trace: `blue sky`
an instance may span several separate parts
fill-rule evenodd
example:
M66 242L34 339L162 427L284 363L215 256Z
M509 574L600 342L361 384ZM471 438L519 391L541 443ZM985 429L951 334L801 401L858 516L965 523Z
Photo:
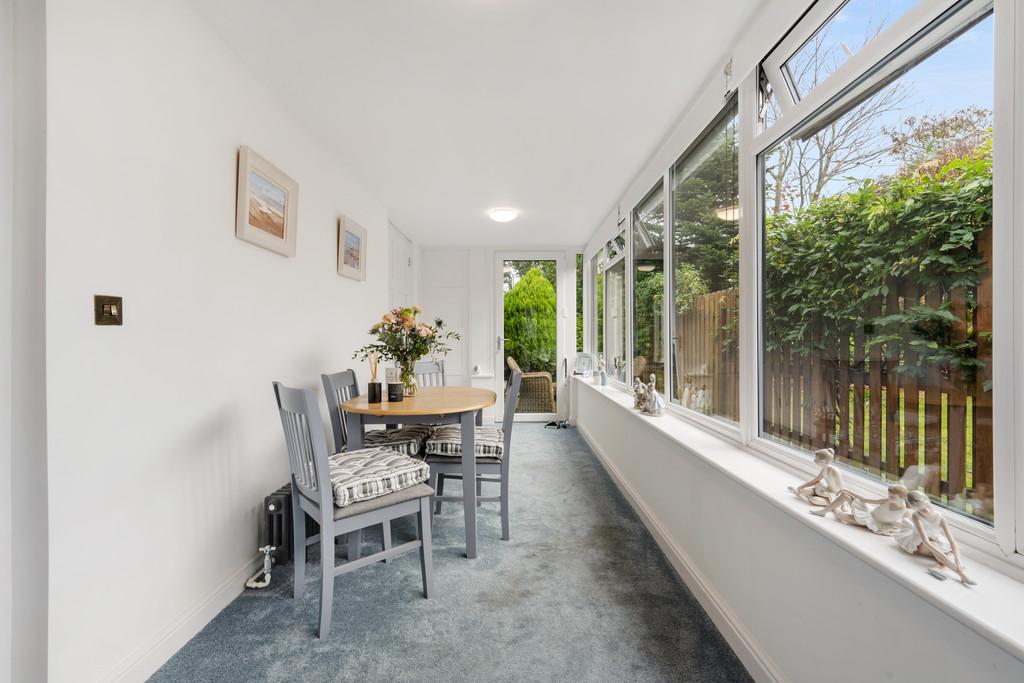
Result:
M877 127L897 127L909 116L921 117L927 115L949 114L966 107L977 107L992 110L994 96L993 53L993 17L989 16L929 57L888 87L898 87L906 92L907 98L900 109L880 117L872 124ZM914 4L917 0L851 0L831 21L826 50L835 46L836 54L843 55L839 42L845 43L855 52L879 23L889 24ZM847 171L846 176L859 179L893 173L899 169L899 159L882 158L865 167ZM828 195L848 188L849 181L837 178L828 184Z

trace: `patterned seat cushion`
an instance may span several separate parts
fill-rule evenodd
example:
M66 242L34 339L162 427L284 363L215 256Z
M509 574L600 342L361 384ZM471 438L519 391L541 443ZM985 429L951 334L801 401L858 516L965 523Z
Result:
M461 443L461 425L445 425L434 429L434 434L426 441L425 454L430 455L461 457L462 452ZM491 457L500 459L503 455L503 448L504 434L502 428L477 426L475 430L474 441L474 449L476 457Z
M364 436L364 444L368 447L387 447L406 455L414 456L420 453L426 440L432 435L433 428L422 425L416 425L390 430L374 430L366 432Z
M427 481L429 477L429 466L424 462L399 453L387 447L370 447L348 452L343 452L330 457L330 474L335 506L342 507L355 502L371 499L408 488Z

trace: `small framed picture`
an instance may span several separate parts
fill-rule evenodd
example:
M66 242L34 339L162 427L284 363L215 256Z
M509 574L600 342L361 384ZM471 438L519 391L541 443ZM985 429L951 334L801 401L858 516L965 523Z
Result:
M338 275L358 280L365 280L366 266L367 233L365 229L350 218L344 216L339 219L338 226L338 238L337 269Z
M237 238L285 256L294 256L296 249L298 184L268 161L243 145L239 150L237 192L236 231Z

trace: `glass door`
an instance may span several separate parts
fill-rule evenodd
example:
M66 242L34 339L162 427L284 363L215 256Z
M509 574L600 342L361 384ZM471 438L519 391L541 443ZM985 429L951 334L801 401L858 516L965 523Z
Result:
M504 391L514 366L524 374L515 413L518 421L549 421L563 418L568 391L565 386L568 332L565 328L568 320L566 291L574 295L574 289L564 286L574 275L573 266L562 252L498 253L497 263L499 300L496 308L497 352L496 367L502 367L502 372L496 374L496 391L499 397L497 419L503 414Z

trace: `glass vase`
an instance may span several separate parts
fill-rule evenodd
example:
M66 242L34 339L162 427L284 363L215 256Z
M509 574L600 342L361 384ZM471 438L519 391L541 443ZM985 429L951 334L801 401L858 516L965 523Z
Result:
M416 395L418 387L415 372L415 361L407 363L400 364L400 376L404 389L404 396L410 397Z

